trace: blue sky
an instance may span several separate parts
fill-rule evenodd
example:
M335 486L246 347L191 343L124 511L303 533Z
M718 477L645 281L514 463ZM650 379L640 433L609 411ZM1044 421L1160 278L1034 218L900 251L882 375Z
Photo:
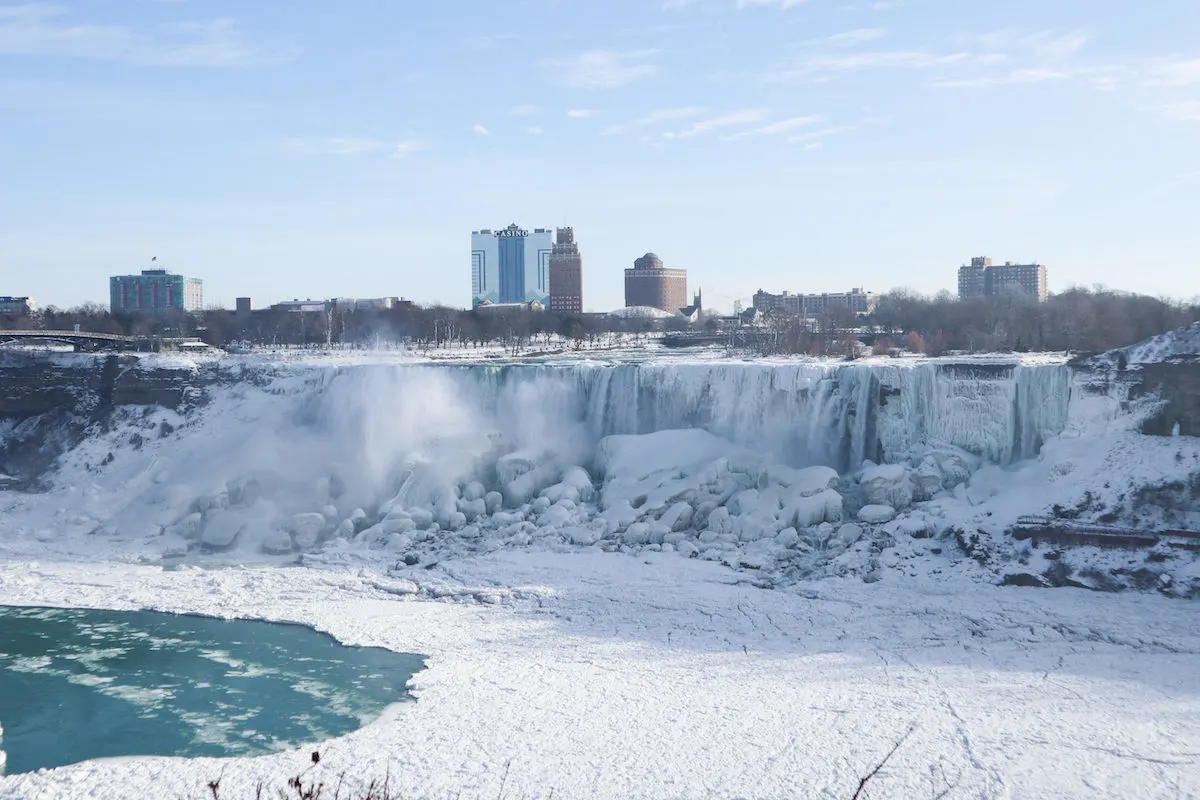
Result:
M306 0L104 0L6 5L0 0L0 294L30 294L46 305L107 301L107 275L143 269L151 258L205 280L206 302L228 304L247 294L259 305L294 297L398 295L465 306L470 298L470 231L481 227L574 225L584 254L586 307L599 311L622 305L622 269L648 249L689 272L708 304L727 307L757 290L953 289L956 267L974 255L1048 264L1051 291L1092 284L1185 298L1200 295L1200 6L1195 0L1005 0L569 0L393 2Z

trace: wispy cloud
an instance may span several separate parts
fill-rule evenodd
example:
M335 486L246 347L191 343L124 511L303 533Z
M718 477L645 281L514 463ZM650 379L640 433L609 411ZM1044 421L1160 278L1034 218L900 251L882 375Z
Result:
M471 127L471 131L477 135L486 136L490 135L490 131L486 127L481 124L476 123Z
M769 112L763 109L743 109L720 116L696 122L684 130L676 132L667 132L662 135L662 139L673 140L694 138L708 132L724 128L760 122L768 116Z
M788 137L787 143L804 145L806 149L817 149L821 147L826 139L856 130L856 126L831 126L819 130Z
M985 76L967 79L945 80L933 81L933 86L944 88L976 88L1001 85L1026 84L1031 84L1065 80L1072 78L1074 73L1061 70L1045 68L1026 68L1013 70L1003 75Z
M621 135L670 121L695 117L705 113L707 109L703 107L680 107L656 111L629 122L610 126L602 131L602 135Z
M860 28L846 31L829 36L819 41L834 45L841 46L859 44L880 39L886 36L887 30L880 28Z
M283 61L291 57L291 52L266 50L250 42L230 18L207 21L178 23L157 28L152 32L142 32L120 25L69 24L67 10L43 2L24 5L0 7L0 55L19 55L90 59L120 62L148 66L195 67L239 67Z
M388 143L381 140L362 137L350 137L331 137L315 140L293 139L287 142L288 147L296 152L313 153L341 156L350 156L381 152L388 147Z
M391 156L396 159L406 159L417 152L429 149L430 145L428 142L419 140L409 140L396 143Z
M1033 34L1025 38L1024 43L1033 49L1034 53L1041 59L1054 62L1067 60L1079 54L1094 38L1092 34L1083 30L1078 30L1065 33L1058 33L1050 31L1044 31Z
M416 152L430 148L428 142L416 140L409 140L396 142L375 138L351 136L338 136L315 139L291 139L286 143L289 149L295 152L348 157L389 153L396 158L406 158Z
M1163 115L1169 119L1180 121L1195 122L1200 122L1200 101L1193 100L1172 103L1162 106L1161 111Z
M1181 60L1161 61L1153 64L1150 69L1150 85L1180 87L1200 84L1200 59L1179 59Z
M573 119L585 119L590 118L598 114L600 112L596 109L584 108L572 109L566 112L566 117Z
M1002 29L979 34L965 34L956 36L955 41L964 46L975 47L986 51L1019 53L1043 62L1057 62L1070 59L1078 55L1095 37L1087 30L1060 31L1056 30L1041 30L1030 33L1009 29Z
M538 126L529 126L525 128L525 133L529 135L540 135L544 132L542 128Z
M750 137L778 135L787 133L793 130L814 124L823 118L815 115L793 117L777 121L760 127L725 135L719 138L723 141L733 141Z
M597 89L608 89L620 87L650 76L657 72L657 66L647 61L658 52L654 50L625 51L603 50L593 50L569 57L543 60L543 66L551 75L552 80L559 85L574 88Z
M782 9L786 9L800 5L808 1L806 0L737 0L737 7L741 9L755 7L769 7L773 6Z
M770 80L779 82L800 81L823 81L842 74L864 71L897 69L920 70L970 62L975 56L966 52L939 54L914 50L893 50L889 51L873 51L845 54L812 54L799 58L768 76Z
M514 116L528 116L538 113L540 110L538 106L526 104L522 104L514 107L510 110L510 114Z

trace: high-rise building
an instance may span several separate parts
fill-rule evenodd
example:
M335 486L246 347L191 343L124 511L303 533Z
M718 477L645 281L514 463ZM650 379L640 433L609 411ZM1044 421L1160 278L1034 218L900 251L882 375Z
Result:
M549 263L549 311L556 313L583 313L582 279L582 258L571 227L557 229Z
M786 291L781 294L768 293L760 289L753 297L753 308L763 313L772 313L810 317L822 317L827 310L842 309L859 315L872 314L877 308L877 296L860 288L853 288L849 292L812 294L792 294Z
M189 311L199 311L203 309L203 299L202 280L171 273L164 269L142 270L141 275L114 276L110 278L110 307L112 312L129 312L162 313L174 310Z
M990 258L977 257L972 259L971 264L959 267L958 286L959 298L982 297L998 297L1015 292L1031 296L1043 303L1048 295L1046 266L1039 264L1015 264L1009 261L1002 265L994 265Z
M549 305L550 288L549 267L553 235L549 229L539 228L531 232L512 224L506 228L494 231L488 229L472 232L472 307L485 303L498 304L538 302L544 307Z
M625 307L647 306L677 314L687 304L687 273L685 269L665 268L661 259L655 253L648 253L635 260L633 268L625 270Z
M972 297L985 295L985 276L987 269L992 266L992 258L976 257L971 259L971 264L960 267L958 278L958 293L960 298Z

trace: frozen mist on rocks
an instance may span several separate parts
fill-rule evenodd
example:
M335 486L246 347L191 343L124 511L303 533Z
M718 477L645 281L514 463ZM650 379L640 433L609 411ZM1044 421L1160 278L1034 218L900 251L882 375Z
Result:
M1036 456L1045 441L1063 431L1070 414L1071 373L1063 363L978 362L905 364L599 363L476 365L399 364L240 366L234 381L221 374L206 390L209 399L188 414L143 405L124 408L64 456L55 480L70 499L44 530L22 526L33 537L53 540L74 529L108 535L122 541L157 540L162 556L260 545L268 553L310 552L323 543L430 531L457 532L474 523L546 528L547 499L559 523L596 523L596 538L623 533L646 514L609 515L603 526L583 510L604 470L598 447L605 438L693 430L658 454L682 468L710 468L688 449L704 440L704 461L720 462L706 498L668 498L688 504L668 520L676 531L698 523L742 490L766 490L788 470L824 465L846 476L878 462L912 467L891 475L900 486L866 494L902 507L961 484L983 462L1004 466ZM829 496L831 511L811 523L841 521L840 497ZM153 370L152 361L128 368ZM751 506L746 496L732 510ZM639 445L659 449L652 438ZM172 435L159 438L165 422Z

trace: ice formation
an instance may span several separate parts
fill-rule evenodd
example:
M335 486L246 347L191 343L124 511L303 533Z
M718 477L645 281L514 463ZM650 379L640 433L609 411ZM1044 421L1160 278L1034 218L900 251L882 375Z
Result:
M898 533L942 537L970 527L1001 538L1020 512L1038 512L1058 501L1026 490L1018 503L1003 503L1004 491L1073 441L1133 428L1128 396L1097 391L1061 361L959 361L787 362L679 361L458 364L237 362L236 377L208 389L208 401L183 414L153 407L124 409L65 456L55 474L57 511L49 517L35 501L10 509L9 549L28 539L70 552L74 537L91 534L138 558L307 558L358 563L390 559L399 567L418 566L449 557L516 547L595 547L603 550L658 551L715 561L787 581L828 571L874 573L876 555ZM869 526L870 536L841 535L853 521ZM1050 465L1059 477L1076 469L1073 460Z
M0 492L0 600L142 606L313 622L355 643L412 647L435 657L418 684L417 716L368 726L345 748L384 772L393 753L405 754L409 793L492 797L509 758L517 793L603 797L713 794L706 768L723 781L718 796L833 792L855 773L806 778L810 766L877 759L914 717L932 732L897 779L896 796L923 796L930 763L949 752L977 795L1092 796L1102 758L1106 785L1117 796L1190 779L1196 731L1186 689L1195 650L1178 605L1159 597L1098 598L1078 592L1042 593L1038 601L992 584L1060 575L1063 585L1103 589L1116 575L1170 597L1200 595L1200 571L1193 557L1169 551L1068 554L1015 541L1006 532L1023 513L1117 514L1134 492L1152 488L1165 520L1185 525L1190 506L1171 505L1200 473L1200 438L1141 435L1139 411L1162 403L1104 375L1087 375L1057 360L897 361L864 363L594 362L489 365L254 363L208 387L206 401L178 411L152 406L120 407L59 460L48 495ZM182 797L219 771L210 764L145 765L87 764L58 773L7 780L26 789L105 786L96 797L118 797L131 784L173 774ZM282 770L283 758L231 766L231 787ZM1170 700L1147 727L1136 722L1164 693L1129 677L1167 675ZM696 696L716 697L737 713L694 714ZM600 759L609 771L591 787L572 784ZM841 759L827 757L829 736L848 732ZM302 564L316 569L260 569L254 562ZM1128 738L1096 749L1094 740L1115 731ZM777 760L780 747L798 754L790 766ZM239 564L236 570L195 569L212 563ZM1046 745L1048 725L1067 746ZM934 644L941 666L922 663ZM1062 714L1072 701L1090 717ZM1044 715L1023 718L1043 700Z
M547 542L666 550L733 563L766 563L831 546L834 527L849 518L884 520L881 511L858 512L862 506L885 505L894 512L964 484L982 462L1005 466L1034 455L1067 425L1072 382L1066 365L1003 363L667 363L570 362L557 364L456 365L392 364L262 366L254 378L213 390L210 404L186 417L151 409L69 453L57 479L74 503L32 535L54 539L53 530L104 532L120 540L149 542L158 558L203 553L286 555L318 551L381 550L412 561L433 546L462 541L477 548ZM163 427L178 429L168 440L144 438L137 430ZM83 472L95 490L78 494Z

